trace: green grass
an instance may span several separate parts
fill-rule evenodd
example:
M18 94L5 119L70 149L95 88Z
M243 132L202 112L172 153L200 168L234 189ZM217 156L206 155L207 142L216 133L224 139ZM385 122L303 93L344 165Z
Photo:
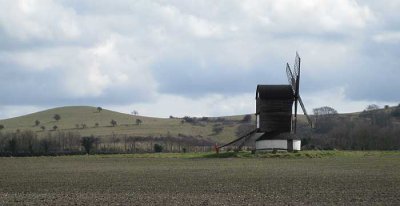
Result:
M165 136L169 135L177 137L180 134L191 136L201 136L201 138L209 138L215 141L223 143L230 141L236 138L235 133L238 124L236 123L225 125L222 133L214 136L212 130L214 122L203 123L200 125L194 125L187 123L181 124L181 119L156 118L141 116L136 116L112 111L104 109L100 112L96 111L96 107L82 106L71 106L69 107L61 107L48 110L10 119L0 120L0 124L5 126L4 132L14 132L17 130L33 130L40 136L44 135L56 125L59 131L73 131L78 132L83 136L91 135L100 136L109 136L113 134L120 135L145 136ZM244 117L241 115L223 118L230 120L240 120ZM82 129L77 129L75 124L86 124L88 128ZM58 113L62 118L58 121L54 121L53 116ZM110 123L113 118L119 124L113 128ZM136 125L136 119L140 119L144 122L140 125ZM35 127L34 121L38 120L42 123ZM41 125L46 127L45 133L41 130ZM95 123L99 123L99 127L95 127Z
M232 152L222 152L218 154L214 152L183 153L146 153L124 154L108 154L92 155L87 157L100 158L179 158L183 159L200 158L272 158L291 159L295 158L299 159L320 158L334 158L338 157L343 158L353 158L376 157L376 158L383 157L395 157L400 159L400 151L350 151L328 150L308 150L310 151L287 152L285 151L273 153L274 152L257 152L255 155L248 151ZM79 154L77 157L80 158Z
M248 153L241 153L235 158L200 158L205 153L169 154L110 155L10 158L0 158L0 205L168 205L331 205L400 205L400 163L399 152L353 152L329 151L333 154L317 158L310 158L306 156L322 152L312 151L302 153L290 153L290 155L305 154L302 158L248 157Z

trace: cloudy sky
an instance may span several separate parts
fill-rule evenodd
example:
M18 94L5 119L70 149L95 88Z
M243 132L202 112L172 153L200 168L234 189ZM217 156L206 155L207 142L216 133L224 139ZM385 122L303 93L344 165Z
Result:
M286 84L285 63L293 64L296 50L302 58L302 70L301 95L308 109L326 105L335 108L340 112L362 111L368 104L397 105L400 101L400 12L400 0L367 1L339 0L314 1L310 0L254 0L250 1L234 0L209 1L153 0L118 1L88 0L62 0L58 1L44 0L0 0L0 118L7 118L54 107L72 105L92 105L128 113L135 109L142 115L164 117L171 115L212 116L254 113L254 95L257 84Z

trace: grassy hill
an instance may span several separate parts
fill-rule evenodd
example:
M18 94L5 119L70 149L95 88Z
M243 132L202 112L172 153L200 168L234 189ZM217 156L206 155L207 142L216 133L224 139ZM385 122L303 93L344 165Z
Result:
M53 132L53 126L57 126L59 131L74 131L78 132L83 136L89 135L102 136L109 136L113 134L119 135L146 136L178 136L179 134L189 136L194 136L200 138L207 138L219 142L226 142L232 140L236 137L235 132L244 115L223 117L224 121L218 121L218 118L211 118L207 121L201 121L195 124L187 123L182 123L180 118L156 118L141 116L135 116L104 109L99 113L95 107L85 106L69 106L56 108L18 117L2 120L0 120L0 124L4 126L3 132L11 132L27 130L31 130L42 136L49 132ZM216 125L224 128L220 134L214 134L213 128ZM53 118L55 114L59 114L61 118L58 122ZM114 120L118 123L116 127L111 126L111 120ZM136 119L140 119L142 124L136 125ZM36 119L40 121L39 125L35 126ZM82 128L82 124L86 124L86 128ZM40 129L45 125L45 130Z
M82 106L71 106L51 109L10 119L0 120L0 125L5 126L1 131L4 137L2 141L3 151L11 148L10 138L14 138L11 133L28 130L35 132L40 140L49 139L59 145L65 145L63 140L68 139L65 135L73 134L77 137L90 135L101 138L102 146L116 148L123 147L126 151L128 137L135 137L129 139L141 139L139 145L150 151L154 140L161 142L165 145L169 144L170 150L173 151L171 142L175 142L175 147L181 148L181 143L188 142L193 145L204 145L200 142L205 142L209 145L215 143L226 143L237 138L238 129L242 133L255 127L254 115L250 122L243 123L244 115L221 117L197 118L156 118L141 116L136 116L103 109L100 113L96 107ZM365 112L357 113L340 114L333 117L319 118L316 129L310 129L303 114L298 116L298 127L297 134L302 137L310 148L332 148L355 149L394 149L399 147L398 136L400 129L399 114L392 113L397 110L400 114L400 106ZM21 139L18 144L30 144L24 141L23 136L19 135ZM53 118L56 113L62 118L58 122ZM66 140L75 146L80 144L71 140ZM117 126L111 126L111 120L116 120ZM141 120L142 124L136 125L137 119ZM36 120L40 121L39 125L35 125ZM52 128L57 125L56 131ZM180 141L184 137L186 141ZM192 143L197 141L201 143Z

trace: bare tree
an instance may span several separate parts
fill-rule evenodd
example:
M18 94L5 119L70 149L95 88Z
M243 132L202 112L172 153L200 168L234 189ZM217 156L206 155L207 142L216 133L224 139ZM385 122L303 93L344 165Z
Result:
M336 117L338 113L334 108L327 106L322 106L324 107L314 108L313 110L315 121L315 128L316 132L326 132L333 128L334 124L335 117Z
M375 104L371 104L367 106L365 110L368 111L372 111L380 109L381 108L377 105Z

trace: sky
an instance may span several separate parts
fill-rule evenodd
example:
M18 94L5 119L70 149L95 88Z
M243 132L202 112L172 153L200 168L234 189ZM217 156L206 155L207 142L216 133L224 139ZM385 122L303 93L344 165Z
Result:
M315 107L330 106L342 113L361 111L369 104L396 105L400 103L400 14L400 0L383 0L379 1L331 0L320 1L314 0L219 0L186 0L137 0L133 1L115 0L58 0L0 0L0 119L8 118L60 106L84 105L97 106L126 113L136 110L141 115L158 117L179 116L219 116L255 113L255 92L257 84L288 84L285 69L286 62L293 66L296 50L302 58L301 70L300 94L309 112Z

